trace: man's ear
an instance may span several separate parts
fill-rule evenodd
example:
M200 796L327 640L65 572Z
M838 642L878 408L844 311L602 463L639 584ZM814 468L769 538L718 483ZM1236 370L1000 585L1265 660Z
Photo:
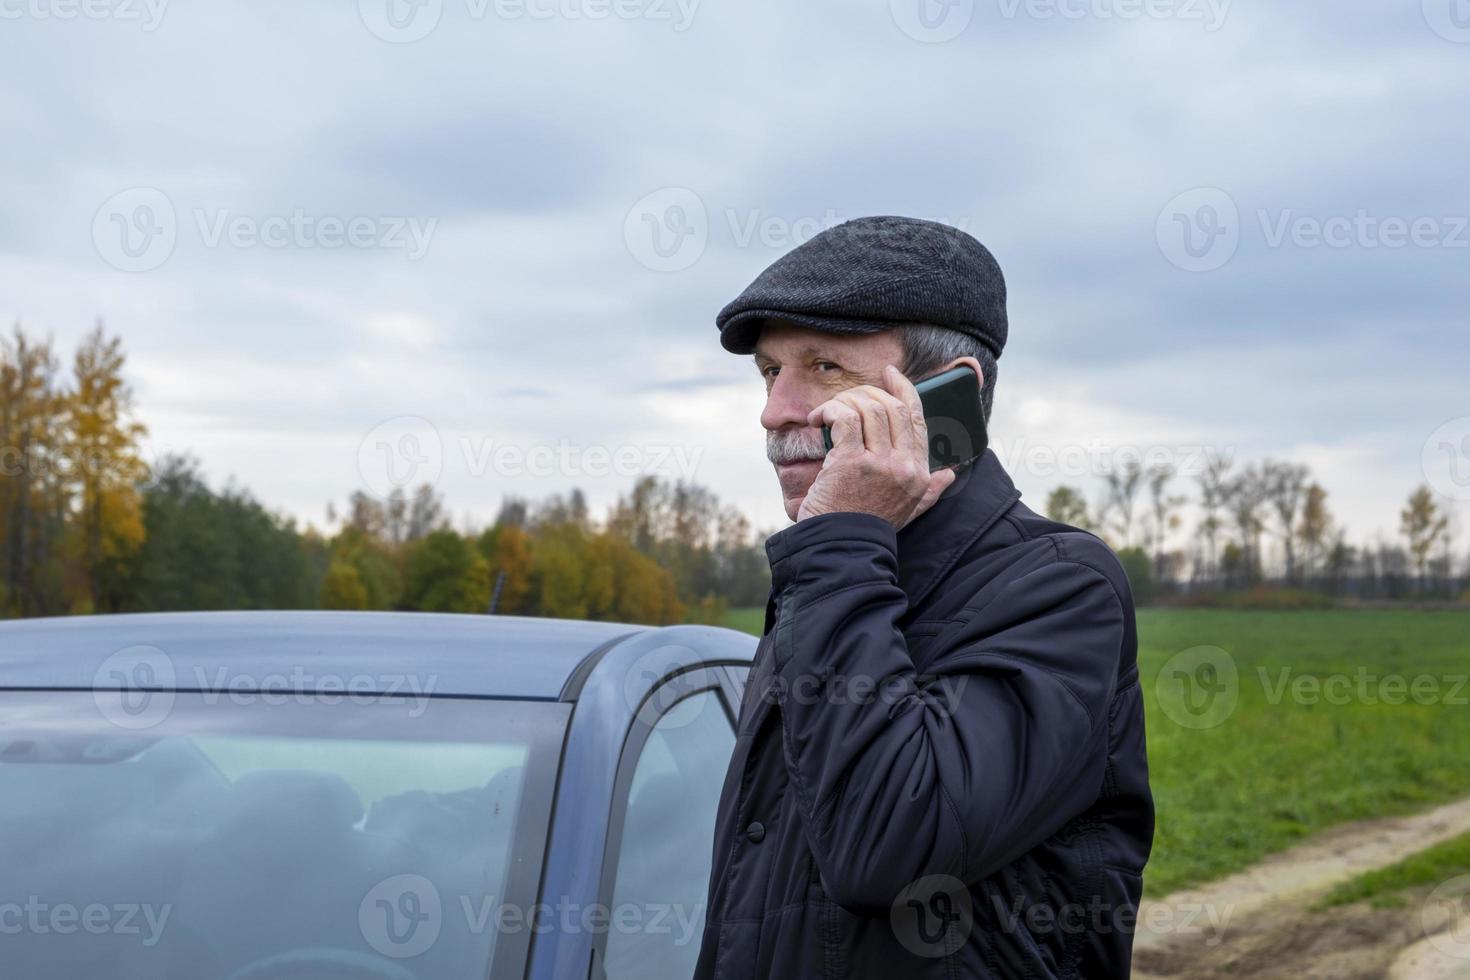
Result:
M971 356L964 356L948 362L934 374L940 374L961 366L969 367L976 374L982 389L986 380L982 369L977 359Z

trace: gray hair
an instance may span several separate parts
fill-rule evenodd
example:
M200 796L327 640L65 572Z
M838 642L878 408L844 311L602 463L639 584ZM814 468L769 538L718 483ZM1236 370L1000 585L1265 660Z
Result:
M996 357L988 347L972 335L952 329L929 324L906 324L898 328L904 354L904 373L911 379L916 380L961 357L972 356L979 362L983 375L981 392L982 414L987 423L990 418L998 369Z

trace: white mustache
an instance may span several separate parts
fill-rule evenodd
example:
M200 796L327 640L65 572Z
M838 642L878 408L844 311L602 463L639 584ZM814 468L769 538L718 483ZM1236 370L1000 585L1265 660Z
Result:
M767 431L767 456L772 463L777 465L807 461L819 461L825 458L826 452L819 432L809 429Z

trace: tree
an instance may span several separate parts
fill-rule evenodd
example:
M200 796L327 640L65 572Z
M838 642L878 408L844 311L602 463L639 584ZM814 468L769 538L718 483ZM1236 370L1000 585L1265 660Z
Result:
M1131 547L1136 494L1144 478L1143 468L1138 461L1129 459L1121 468L1115 468L1104 475L1107 491L1107 499L1104 513L1111 516L1120 538L1120 548Z
M210 490L190 457L170 456L160 461L143 491L144 540L139 551L126 562L121 608L136 611L305 608L317 604L320 590L308 558L304 540L291 521L268 511L243 490L227 487L221 494Z
M652 555L657 542L668 537L668 491L656 477L650 475L639 478L628 496L619 498L608 518L608 529L628 539L638 551Z
M1335 593L1340 592L1343 583L1357 558L1356 550L1347 543L1345 531L1339 529L1330 534L1325 561L1325 567L1330 589Z
M715 549L715 559L717 582L715 590L733 606L749 606L765 604L770 586L769 568L762 543L766 535L757 535L752 529L749 521L736 507L726 506L720 511Z
M1297 535L1303 546L1305 571L1309 577L1316 567L1333 527L1333 519L1327 505L1328 492L1319 484L1314 482L1306 487L1301 517L1296 530Z
M429 483L423 483L416 488L409 509L404 539L409 542L416 541L435 531L443 528L446 524L443 499Z
M357 580L364 590L363 609L387 610L399 607L403 587L399 551L387 542L374 538L355 526L346 526L332 542L330 549L332 565L343 564L353 569Z
M321 591L320 602L322 608L336 610L363 610L368 608L368 593L355 566L345 561L332 562L324 578Z
M1401 513L1401 531L1408 543L1408 549L1418 573L1421 590L1425 581L1428 561L1438 539L1447 531L1449 522L1447 515L1441 511L1430 488L1426 485L1422 485L1411 494L1406 507Z
M1263 527L1259 512L1267 497L1267 483L1262 471L1252 464L1222 486L1223 503L1235 524L1240 540L1239 568L1246 582L1256 582L1261 576L1259 537Z
M356 529L368 537L381 540L390 538L388 512L383 503L374 497L358 489L349 496L348 511L345 526Z
M1219 515L1226 503L1230 469L1233 461L1210 450L1206 455L1204 470L1195 477L1200 487L1199 505L1202 516L1199 526L1200 534L1207 546L1206 578L1213 580L1219 573L1218 536L1224 524Z
M1176 469L1170 464L1159 464L1149 469L1146 474L1150 506L1149 545L1153 558L1153 576L1155 583L1162 583L1170 578L1170 563L1165 550L1168 533L1178 528L1181 520L1176 512L1188 501L1184 497L1166 494L1168 485L1176 473Z
M489 567L484 558L475 551L466 540L452 530L442 529L431 532L408 545L403 605L410 610L441 612L484 613L488 607L490 588Z
M50 341L35 344L16 325L11 337L0 348L0 455L0 533L3 537L3 612L24 616L66 611L57 587L60 577L57 560L65 529L67 508L66 487L58 475L59 425L64 397L55 389L57 362Z
M483 532L477 540L477 548L487 562L493 591L498 582L499 594L494 611L501 614L517 614L531 612L533 562L531 537L523 525L515 523L503 525L499 524Z
M1134 547L1119 550L1116 555L1123 567L1135 600L1140 606L1152 602L1156 591L1153 577L1150 557L1144 549Z
M117 609L123 587L118 580L118 565L141 546L144 534L140 487L148 472L140 454L139 441L147 430L132 418L132 391L121 375L125 361L119 337L106 338L100 325L84 341L73 359L75 388L67 400L67 435L78 502L83 567L93 610Z
M1297 574L1295 550L1297 514L1307 482L1309 470L1303 465L1267 460L1262 467L1263 490L1273 509L1278 521L1278 534L1283 543L1285 560L1285 576L1287 581L1293 583L1297 580Z
M1087 503L1083 492L1075 487L1063 485L1052 490L1046 499L1045 510L1046 516L1053 521L1088 530L1094 526L1088 511Z

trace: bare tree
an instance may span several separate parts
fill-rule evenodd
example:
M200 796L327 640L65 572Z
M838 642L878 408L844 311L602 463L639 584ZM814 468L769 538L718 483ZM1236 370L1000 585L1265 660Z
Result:
M1204 470L1195 477L1200 487L1199 505L1202 515L1199 531L1207 546L1208 561L1207 578L1214 579L1218 573L1219 564L1218 537L1223 524L1219 514L1225 503L1232 459L1212 452L1207 452Z
M1131 547L1135 500L1144 476L1142 465L1136 460L1129 460L1120 468L1115 468L1104 475L1107 491L1105 514L1111 515L1116 529L1120 537L1120 548Z
M447 521L444 511L444 502L442 496L436 492L431 484L423 483L416 488L410 505L405 533L407 541L414 541L444 527Z
M1150 509L1149 544L1153 559L1155 580L1161 582L1170 577L1166 552L1166 544L1168 533L1179 526L1180 521L1177 512L1188 500L1183 496L1169 495L1166 491L1177 471L1173 465L1166 463L1151 467L1146 474L1150 498Z
M1259 548L1259 536L1263 527L1259 511L1267 498L1267 484L1260 468L1251 464L1223 486L1223 502L1235 525L1243 554L1243 568L1246 579L1251 581L1259 579L1261 571Z
M1297 580L1295 541L1296 537L1296 519L1307 483L1309 471L1305 465L1267 460L1262 464L1262 477L1265 492L1278 520L1277 532L1283 543L1285 562L1285 577L1288 582L1293 583Z

